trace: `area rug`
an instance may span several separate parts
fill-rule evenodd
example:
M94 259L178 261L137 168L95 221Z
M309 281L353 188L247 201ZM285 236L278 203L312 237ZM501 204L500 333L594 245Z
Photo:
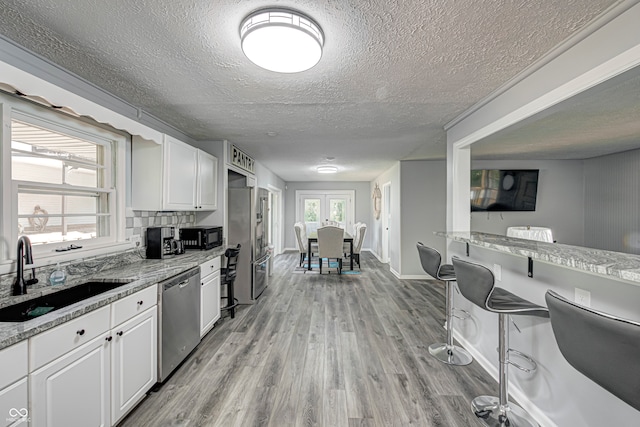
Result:
M313 262L312 260L311 266L312 270L308 270L308 263L305 261L302 266L296 265L294 269L294 273L311 274L320 274L318 262ZM323 264L323 274L337 274L338 262L330 262L328 269L326 264L327 263ZM362 273L358 270L348 270L349 266L348 263L343 262L342 275L359 275Z

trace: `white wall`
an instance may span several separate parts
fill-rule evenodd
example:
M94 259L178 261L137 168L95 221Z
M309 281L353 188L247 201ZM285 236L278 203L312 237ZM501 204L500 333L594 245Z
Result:
M559 243L582 246L584 242L584 215L585 203L583 178L584 169L582 160L502 160L500 161L472 161L472 169L539 169L539 175L536 211L530 212L472 212L471 217L471 230L481 232L505 235L507 227L528 225L549 227L553 230L554 239Z
M372 212L371 195L368 182L362 181L352 181L336 182L320 181L318 182L286 182L286 189L283 194L285 202L285 213L284 228L285 240L284 247L290 249L297 248L293 227L295 222L296 206L295 194L297 190L355 190L355 196L354 207L355 211L354 222L365 222L368 226L367 233L362 247L366 249L370 247L370 234L369 227L373 218Z

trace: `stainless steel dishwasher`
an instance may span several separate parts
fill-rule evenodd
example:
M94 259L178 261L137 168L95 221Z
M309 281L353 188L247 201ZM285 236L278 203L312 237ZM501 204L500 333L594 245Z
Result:
M162 383L200 342L200 270L198 266L160 283L158 288L159 296L159 305L158 338L161 345L158 354L158 381Z

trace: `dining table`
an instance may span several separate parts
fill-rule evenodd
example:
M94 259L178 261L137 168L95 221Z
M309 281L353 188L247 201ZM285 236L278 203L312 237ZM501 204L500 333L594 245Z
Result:
M317 243L318 241L317 232L315 231L307 235L308 240L307 251L307 255L308 265L307 269L312 270L311 264L310 259L311 261L311 249L312 243ZM354 239L351 234L345 231L344 234L343 239L345 243L349 243L350 249L350 270L353 270L353 243Z

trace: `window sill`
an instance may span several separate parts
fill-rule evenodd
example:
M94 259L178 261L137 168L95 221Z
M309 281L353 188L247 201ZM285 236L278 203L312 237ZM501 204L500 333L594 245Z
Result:
M33 254L34 263L25 268L39 268L60 263L78 261L82 259L105 255L113 254L131 249L135 247L135 243L131 242L120 242L108 244L91 246L87 245L82 248L61 252ZM16 267L15 260L5 260L0 263L0 275L12 273L16 272Z

